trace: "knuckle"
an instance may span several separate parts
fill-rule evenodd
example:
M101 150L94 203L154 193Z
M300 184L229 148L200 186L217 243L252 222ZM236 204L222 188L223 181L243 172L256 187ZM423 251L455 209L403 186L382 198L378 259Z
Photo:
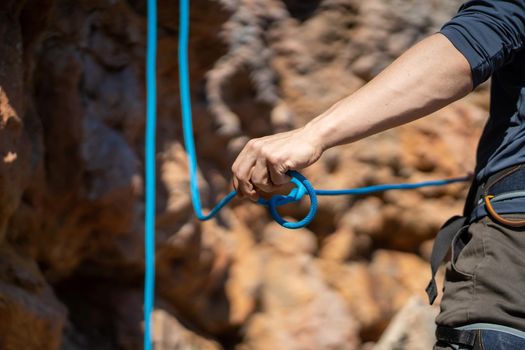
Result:
M261 152L265 143L264 140L260 139L254 139L250 140L251 144L251 150L258 152Z
M257 139L256 138L253 142L253 149L256 150L261 150L263 142L261 140Z
M272 165L277 165L282 162L282 158L274 154L268 154L266 157L267 161Z
M272 155L272 153L268 147L265 147L261 149L261 154L264 158L269 159Z
M294 169L295 167L295 162L291 161L293 160L288 160L284 162L283 163L284 167L287 169Z

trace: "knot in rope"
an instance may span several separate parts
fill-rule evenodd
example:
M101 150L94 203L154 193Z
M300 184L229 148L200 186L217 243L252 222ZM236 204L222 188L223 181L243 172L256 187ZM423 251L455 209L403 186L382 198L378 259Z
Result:
M282 226L289 229L296 229L304 227L310 224L316 214L318 205L316 191L306 177L305 177L300 173L296 171L289 171L288 175L292 177L291 181L296 187L290 191L289 195L274 195L268 200L261 198L258 200L258 204L267 206L273 219ZM310 201L310 207L306 216L301 220L296 222L286 221L279 213L277 209L280 206L291 203L300 201L304 196L306 194L308 194Z

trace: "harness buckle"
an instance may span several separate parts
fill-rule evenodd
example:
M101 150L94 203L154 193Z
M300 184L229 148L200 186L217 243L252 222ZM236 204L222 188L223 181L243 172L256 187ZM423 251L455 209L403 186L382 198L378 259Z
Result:
M491 201L494 197L494 195L484 195L483 198L487 211L491 217L500 223L507 226L514 227L525 227L525 220L519 220L507 219L498 214L493 207Z

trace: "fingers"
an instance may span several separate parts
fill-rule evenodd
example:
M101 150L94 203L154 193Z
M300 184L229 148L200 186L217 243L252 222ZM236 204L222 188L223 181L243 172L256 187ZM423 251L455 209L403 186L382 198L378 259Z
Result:
M247 197L253 200L257 200L258 196L252 184L249 179L251 175L253 169L252 167L247 175L233 176L233 188L237 191L239 198L243 198Z
M290 138L295 134L291 132L286 133L250 140L243 149L235 161L232 167L233 176L232 183L241 198L248 197L253 200L257 200L259 196L256 190L268 193L273 191L279 186L286 184L290 182L290 177L285 173L294 166L290 154L297 158L296 154L301 156L304 146Z
M249 172L247 176L248 180L243 180L239 182L239 186L240 192L243 197L247 197L253 201L255 201L258 199L258 195L253 185L249 179L251 178L251 175L253 171L253 167L252 167Z
M240 198L247 197L253 199L257 199L257 194L253 187L252 183L250 181L256 160L256 154L254 147L255 140L250 140L237 158L232 166L233 178L233 185Z
M269 173L270 177L270 181L276 186L280 186L289 183L291 179L286 173L289 170L285 168L284 167L277 164L271 164L268 168Z
M253 170L253 167L246 176L242 175L238 176L234 176L232 180L232 184L235 190L237 191L239 198L243 198L247 197L253 200L257 200L258 196L252 184L249 179Z
M270 179L266 159L263 157L259 157L256 162L251 178L251 182L256 188L261 190L265 192L271 192L274 187Z

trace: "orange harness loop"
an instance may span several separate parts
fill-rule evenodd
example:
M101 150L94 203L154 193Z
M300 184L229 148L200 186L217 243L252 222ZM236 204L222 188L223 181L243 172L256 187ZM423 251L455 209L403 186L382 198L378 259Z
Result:
M488 212L491 216L492 217L499 222L505 225L513 227L525 227L525 220L515 220L507 219L498 214L494 209L490 200L495 197L492 195L485 195L484 198L485 205Z

